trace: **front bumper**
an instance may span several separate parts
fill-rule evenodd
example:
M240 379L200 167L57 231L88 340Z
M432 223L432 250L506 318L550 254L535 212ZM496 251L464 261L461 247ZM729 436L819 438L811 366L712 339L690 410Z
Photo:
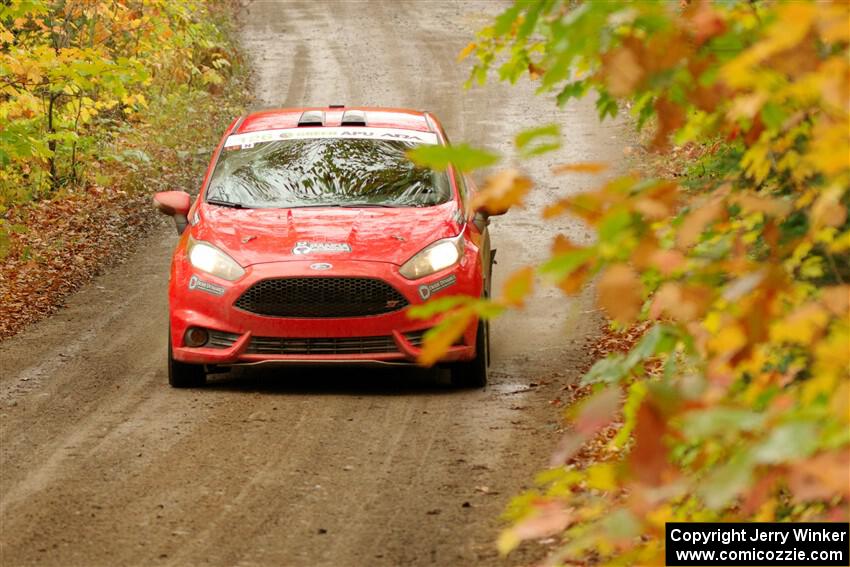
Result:
M170 289L170 331L174 358L182 362L226 366L272 363L289 364L414 364L421 351L420 342L422 332L433 326L437 320L415 320L408 317L406 308L383 314L359 317L306 318L263 316L237 308L234 304L245 291L261 280L276 278L315 277L365 277L383 280L400 292L411 306L424 303L422 285L436 290L441 285L433 285L455 278L452 284L430 294L427 298L460 294L480 297L483 285L477 255L469 249L460 263L452 267L416 281L407 280L398 273L398 267L391 263L332 260L332 270L320 273L310 268L317 260L293 261L259 264L246 268L246 275L236 282L229 282L196 270L178 254L172 266ZM443 362L471 360L475 355L475 337L477 322L472 322L457 345L452 346L443 358ZM216 341L216 346L187 347L183 337L190 327L200 327L227 339ZM261 345L278 344L287 345L276 352ZM374 352L376 343L387 345L386 352ZM371 345L364 349L357 349L356 344ZM298 350L300 344L311 345ZM344 346L327 348L338 344Z

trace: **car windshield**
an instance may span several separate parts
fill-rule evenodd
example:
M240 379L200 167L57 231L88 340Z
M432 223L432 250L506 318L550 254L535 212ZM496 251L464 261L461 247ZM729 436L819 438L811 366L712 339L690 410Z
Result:
M207 192L207 201L217 204L255 208L289 208L311 206L384 206L395 207L428 206L447 202L452 196L446 173L416 166L405 154L418 144L393 140L322 138L309 138L242 145L235 148L225 148L221 153Z

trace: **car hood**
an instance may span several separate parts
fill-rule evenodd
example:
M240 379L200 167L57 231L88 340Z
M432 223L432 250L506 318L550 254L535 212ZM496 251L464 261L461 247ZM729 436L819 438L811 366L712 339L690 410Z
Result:
M302 260L331 261L335 259L387 262L400 265L433 241L458 234L460 227L457 221L457 206L452 202L443 205L417 208L306 208L284 209L235 209L202 204L198 208L198 221L192 228L192 238L206 241L225 251L242 266L272 262Z

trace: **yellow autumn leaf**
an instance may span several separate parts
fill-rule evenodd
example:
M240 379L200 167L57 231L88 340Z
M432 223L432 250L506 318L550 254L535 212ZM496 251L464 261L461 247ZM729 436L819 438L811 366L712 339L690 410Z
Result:
M504 529L499 535L496 543L498 552L502 556L506 556L518 546L521 542L521 540L513 529Z
M780 343L784 342L805 345L809 345L819 337L829 320L827 311L821 305L810 303L799 308L788 316L772 324L770 328L770 340Z
M710 338L708 342L708 346L713 352L726 355L734 354L747 344L747 337L742 327L738 324L727 324L715 335Z
M824 339L815 345L814 375L821 377L829 377L835 380L841 377L846 379L850 371L850 329L846 323L837 327Z
M663 530L666 523L673 520L672 507L668 504L666 504L654 509L646 516L647 521L652 525Z
M609 463L600 463L591 466L587 470L587 486L592 489L607 491L616 489L616 472L613 464Z

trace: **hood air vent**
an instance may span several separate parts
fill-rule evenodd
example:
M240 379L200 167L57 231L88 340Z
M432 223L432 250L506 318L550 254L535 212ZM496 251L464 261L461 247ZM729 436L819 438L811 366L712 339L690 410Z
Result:
M357 110L349 110L344 112L341 122L341 126L366 126L366 119L365 112Z
M324 112L320 111L306 111L302 113L302 114L298 122L298 127L307 126L324 126Z

